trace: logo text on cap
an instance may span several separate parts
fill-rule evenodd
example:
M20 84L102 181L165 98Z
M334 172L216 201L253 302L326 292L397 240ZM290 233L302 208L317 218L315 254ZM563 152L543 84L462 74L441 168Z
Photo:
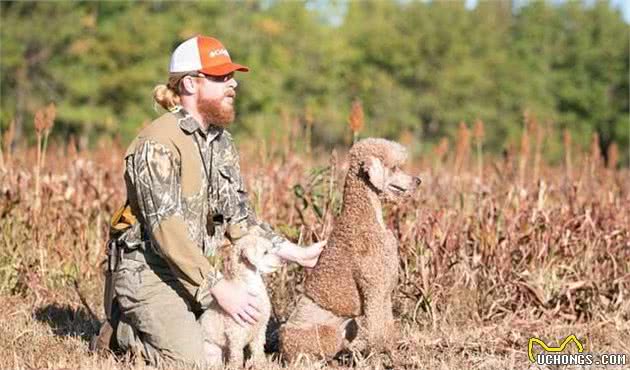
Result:
M224 48L220 48L222 49L216 49L209 52L210 57L212 58L216 57L220 55L225 55L223 56L229 57L229 55L226 49Z

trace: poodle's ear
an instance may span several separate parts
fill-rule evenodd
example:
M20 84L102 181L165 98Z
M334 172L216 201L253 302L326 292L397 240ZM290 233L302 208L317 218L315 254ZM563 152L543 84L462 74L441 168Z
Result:
M381 161L377 157L370 156L363 164L364 170L367 172L369 180L372 185L379 190L383 190L385 186L385 173L383 165Z

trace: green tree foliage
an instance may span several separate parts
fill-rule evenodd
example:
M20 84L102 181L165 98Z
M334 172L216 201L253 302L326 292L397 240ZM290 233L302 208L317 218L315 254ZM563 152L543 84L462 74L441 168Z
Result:
M268 138L282 136L289 124L312 124L315 144L333 145L348 141L347 118L353 101L360 98L365 112L366 134L398 139L403 132L414 137L417 146L434 143L444 135L455 137L459 121L484 120L486 128L486 147L498 151L519 139L525 110L533 113L548 131L547 155L557 155L561 129L571 129L576 143L586 146L593 132L598 132L603 149L614 141L627 153L630 138L629 103L629 30L620 13L605 2L527 2L514 9L511 1L482 1L473 9L467 9L462 1L354 1L346 2L249 0L242 2L4 2L0 3L1 69L1 128L14 118L23 137L28 137L34 110L52 101L59 107L54 134L63 139L70 133L90 139L104 135L118 135L129 140L141 125L157 115L151 97L153 86L166 81L169 55L177 43L198 33L214 35L225 43L234 59L252 68L249 74L239 76L238 120L237 133Z

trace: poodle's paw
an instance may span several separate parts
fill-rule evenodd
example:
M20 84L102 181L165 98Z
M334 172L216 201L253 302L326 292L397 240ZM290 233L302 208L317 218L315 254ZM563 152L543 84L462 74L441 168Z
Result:
M353 340L353 341L349 343L347 347L351 352L356 353L362 353L366 352L369 347L369 342L367 338L363 337L358 337Z
M267 361L265 355L261 355L263 356L259 355L254 356L246 361L245 368L248 369L258 369L263 368L267 365Z
M397 348L398 344L402 340L401 332L399 327L396 323L392 322L391 324L387 326L385 330L384 341L384 346L388 351Z

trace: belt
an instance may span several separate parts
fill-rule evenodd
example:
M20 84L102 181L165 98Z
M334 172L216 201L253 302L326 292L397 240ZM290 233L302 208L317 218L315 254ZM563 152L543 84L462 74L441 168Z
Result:
M137 247L133 249L123 248L123 251L121 255L122 259L127 259L148 264L165 264L165 261L163 259L150 249L151 245L149 241L142 241L144 242L138 243Z
M120 263L124 260L131 260L146 264L165 264L165 261L151 250L151 246L149 241L143 241L130 246L125 242L117 240L111 240L108 252L108 265L109 271L116 271Z
M145 252L142 250L134 249L136 250L123 250L123 252L121 255L123 260L127 259L132 260L139 262L147 262L145 256Z

